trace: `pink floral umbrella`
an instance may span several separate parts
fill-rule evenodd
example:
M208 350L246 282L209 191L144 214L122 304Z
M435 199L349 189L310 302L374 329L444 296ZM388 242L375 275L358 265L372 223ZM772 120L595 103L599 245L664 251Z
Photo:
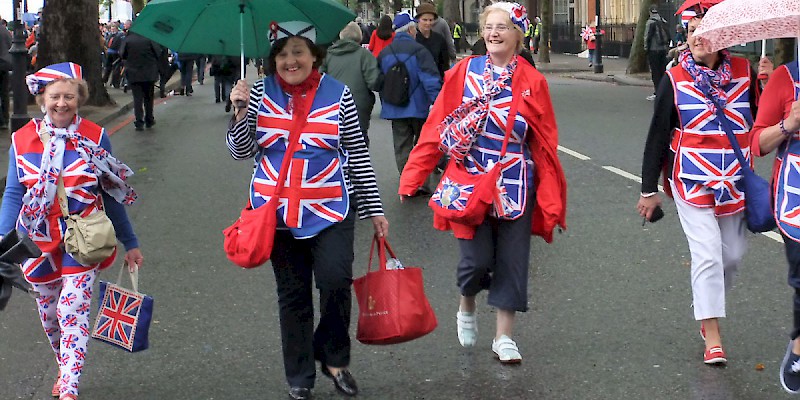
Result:
M800 0L725 0L710 8L693 34L709 41L714 52L738 44L766 39L800 37Z

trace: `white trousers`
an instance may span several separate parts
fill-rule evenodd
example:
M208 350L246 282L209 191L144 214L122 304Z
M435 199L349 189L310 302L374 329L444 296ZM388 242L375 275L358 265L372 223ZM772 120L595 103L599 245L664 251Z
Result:
M696 320L726 317L725 300L726 291L731 288L741 260L747 249L746 224L743 213L721 217L715 216L713 208L701 208L693 206L676 196L675 202L682 226L688 242L691 255L691 283L693 298L694 315ZM673 183L673 193L678 193Z

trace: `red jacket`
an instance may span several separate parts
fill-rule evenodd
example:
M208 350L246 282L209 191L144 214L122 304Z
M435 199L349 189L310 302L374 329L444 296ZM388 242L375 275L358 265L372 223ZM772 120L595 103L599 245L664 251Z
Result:
M372 32L368 46L368 50L370 50L373 56L377 58L381 51L387 46L392 43L396 33L392 33L390 38L385 40L381 39L377 36L377 30Z
M535 165L534 172L534 181L536 193L536 203L532 220L532 234L543 237L546 242L552 242L552 232L557 225L566 230L566 180L557 154L558 136L556 122L547 83L542 74L519 57L517 67L512 79L513 101L522 101L518 106L518 113L524 117L530 129L525 136ZM398 193L402 195L411 195L415 193L435 167L442 154L439 148L440 138L436 128L446 116L460 105L465 84L466 70L470 59L477 56L471 56L461 61L446 72L444 84L422 129L419 141L412 151L401 175ZM474 236L475 227L453 223L434 214L434 228L441 230L452 230L457 238L470 239Z

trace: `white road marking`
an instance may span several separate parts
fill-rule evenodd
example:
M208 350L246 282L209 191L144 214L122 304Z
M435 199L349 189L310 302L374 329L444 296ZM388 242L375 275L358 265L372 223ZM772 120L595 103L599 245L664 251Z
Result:
M584 161L588 160L592 159L591 158L575 151L564 147L559 145L557 150L559 150L574 157Z
M625 178L641 184L642 181L640 177L615 167L611 166L603 166L602 168ZM591 158L575 151L559 145L557 149L567 154L584 161L592 159ZM780 243L784 243L782 237L776 231L762 232L761 234L768 238ZM659 191L663 192L664 190L662 185L658 185Z

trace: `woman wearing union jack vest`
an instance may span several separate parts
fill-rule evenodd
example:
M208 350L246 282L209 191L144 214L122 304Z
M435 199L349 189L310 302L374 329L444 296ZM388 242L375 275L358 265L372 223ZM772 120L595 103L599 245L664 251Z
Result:
M388 223L384 215L375 176L364 137L359 127L357 110L349 88L327 75L321 75L317 70L323 61L321 51L314 43L316 32L313 26L299 21L271 23L269 38L272 43L268 64L271 74L260 80L250 90L244 79L238 82L229 96L236 109L227 134L227 145L234 159L256 159L250 187L250 204L255 208L262 206L275 195L279 172L289 149L297 147L289 160L287 177L279 193L278 226L271 256L277 287L285 375L290 387L289 397L293 399L309 399L315 380L315 360L320 362L320 372L332 380L337 390L351 396L358 392L356 382L348 370L350 359L350 319L354 229L355 217L371 218L377 236L388 235ZM320 292L320 322L314 330L312 278Z
M523 35L529 23L524 7L516 3L499 2L485 8L479 19L488 54L464 59L446 73L443 87L422 130L421 136L402 172L398 193L403 197L414 195L444 152L451 157L450 169L460 165L471 175L486 175L496 163L501 170L493 206L479 225L465 224L438 212L434 215L434 228L441 230L452 230L458 241L461 256L456 273L460 293L456 324L459 343L464 347L474 347L477 341L476 296L481 290L488 290L488 304L498 309L491 348L501 363L519 363L523 358L512 336L516 313L528 311L527 293L531 232L551 243L554 227L566 227L566 183L557 154L557 127L548 87L543 75L519 56L523 46ZM436 209L464 209L465 196L474 194L472 185L452 183L446 172L429 203Z
M756 156L764 156L776 149L776 156L773 168L772 183L774 190L774 208L776 220L783 239L788 265L788 283L794 290L793 313L793 328L790 334L790 340L781 367L781 384L787 392L795 394L800 393L800 340L797 340L800 335L800 211L800 141L800 75L798 61L794 61L780 67L772 74L765 88L759 104L759 112L752 131L751 151Z
M14 229L29 236L42 252L40 257L22 263L24 275L40 295L36 300L41 322L59 367L59 375L52 389L52 395L61 399L77 399L81 373L85 359L89 334L89 314L93 283L99 270L108 267L115 259L116 251L107 259L97 264L83 265L64 250L63 239L66 228L58 193L63 185L66 200L65 209L71 214L90 215L103 209L112 222L117 238L126 247L125 260L133 269L141 266L143 259L136 236L122 204L133 204L137 195L125 180L132 175L131 169L112 156L110 140L104 128L78 116L78 107L86 102L88 95L87 83L82 79L82 68L77 64L66 62L45 67L25 79L44 115L43 119L34 119L12 134L7 180L0 212L0 232L8 232Z
M656 93L655 108L643 154L641 195L637 204L637 212L649 221L661 204L657 179L663 171L665 178L664 191L674 199L682 227L688 241L691 257L691 282L694 318L700 322L700 333L705 342L704 363L714 365L727 363L720 332L719 319L726 317L726 298L747 248L746 225L744 217L745 201L741 169L752 167L740 165L716 111L717 106L723 107L730 126L749 164L751 131L757 108L758 90L756 75L746 58L732 57L727 50L712 52L708 42L693 34L707 10L721 0L705 0L687 10L691 18L688 23L688 49L680 54L678 64L666 72L667 78L661 80ZM758 71L771 74L771 64L764 64L770 68Z

